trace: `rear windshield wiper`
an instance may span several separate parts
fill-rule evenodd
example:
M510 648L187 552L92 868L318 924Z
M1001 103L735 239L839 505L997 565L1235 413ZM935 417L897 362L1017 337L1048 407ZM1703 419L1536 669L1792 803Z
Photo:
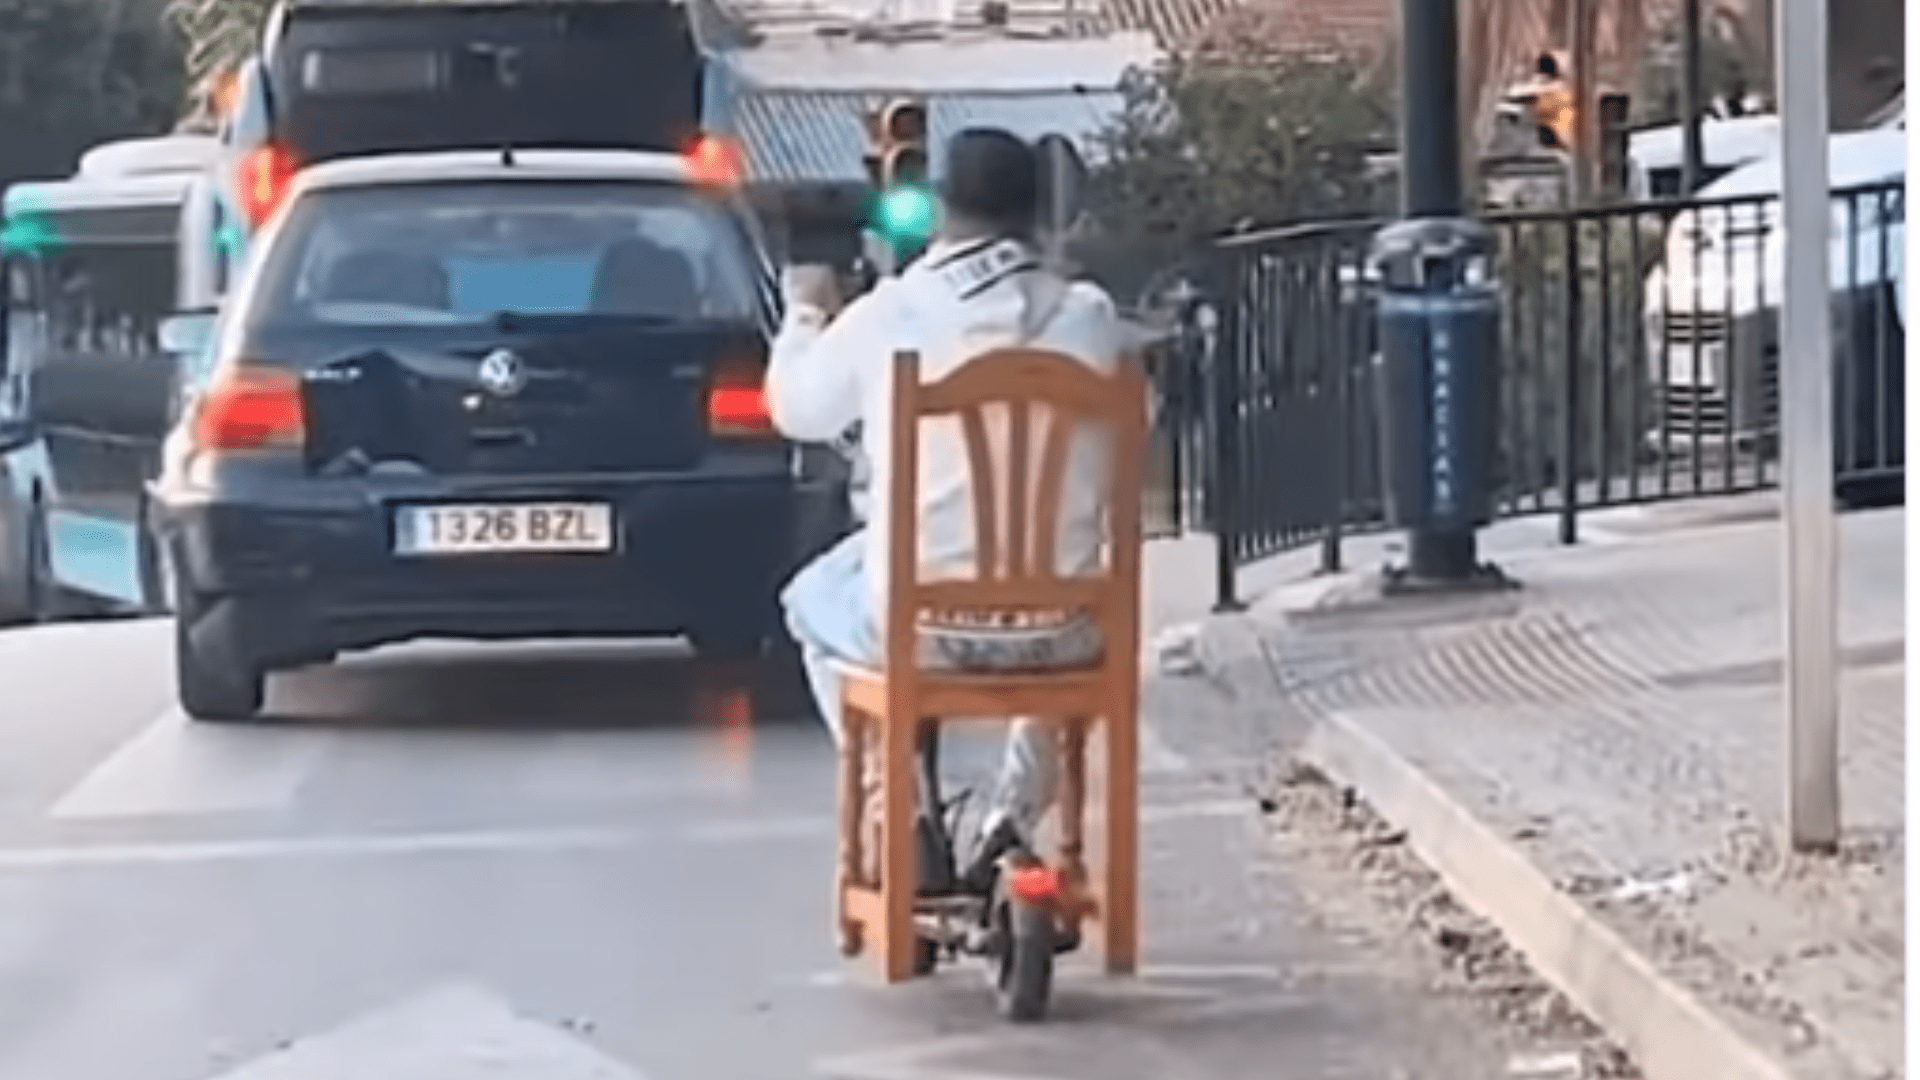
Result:
M510 311L499 311L490 316L488 322L503 332L511 332L517 329L531 327L601 326L625 324L629 325L662 326L704 321L697 317L642 314L607 313L533 313Z

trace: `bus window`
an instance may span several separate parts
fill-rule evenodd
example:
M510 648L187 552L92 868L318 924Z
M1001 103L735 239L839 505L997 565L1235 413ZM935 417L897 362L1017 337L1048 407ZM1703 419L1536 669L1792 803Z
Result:
M159 322L174 310L176 298L176 252L172 246L160 244L91 244L71 246L49 259L52 282L49 297L50 347L58 352L107 353L129 356L152 355L158 351L157 334Z
M174 363L159 349L158 326L176 308L177 244L151 242L70 244L46 257L43 271L45 335L25 392L32 417L50 430L59 430L57 471L91 462L62 484L75 491L119 490L123 481L137 489L138 479L102 479L135 468L130 464L107 469L93 458L119 439L158 439L170 417Z
M33 297L30 289L33 264L29 256L0 263L0 330L5 330L0 335L0 422L25 419L27 409L26 376L31 367L31 354L36 338L36 323Z

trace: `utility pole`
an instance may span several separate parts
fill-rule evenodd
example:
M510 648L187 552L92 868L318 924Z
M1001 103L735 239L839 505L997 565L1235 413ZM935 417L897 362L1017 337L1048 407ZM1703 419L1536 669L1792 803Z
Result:
M1403 176L1402 211L1405 217L1457 217L1465 211L1462 187L1462 133L1459 98L1460 69L1457 0L1402 0L1404 36L1401 139Z
M1782 144L1782 210L1785 276L1780 358L1786 658L1785 671L1788 833L1794 850L1834 850L1840 839L1837 658L1837 551L1833 502L1833 348L1830 308L1830 204L1827 4L1810 0L1784 0L1776 5L1777 81Z
M1686 0L1683 21L1682 62L1683 156L1682 195L1690 198L1700 187L1703 174L1704 149L1702 128L1704 107L1703 65L1702 56L1702 17L1700 0Z
M1570 8L1572 23L1569 35L1572 46L1572 92L1574 104L1574 144L1572 148L1573 186L1576 207L1588 205L1593 198L1598 149L1597 38L1599 0L1573 0Z

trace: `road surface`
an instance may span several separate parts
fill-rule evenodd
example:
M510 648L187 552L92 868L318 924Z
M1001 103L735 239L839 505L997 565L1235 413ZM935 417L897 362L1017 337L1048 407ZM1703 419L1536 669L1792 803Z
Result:
M792 695L752 685L737 671L699 669L659 645L412 646L280 678L270 692L275 722L240 727L190 725L171 705L168 625L140 619L0 632L0 1080L797 1080L808 1077L884 1080L1226 1080L1283 1075L1292 1080L1479 1080L1502 1075L1504 1060L1459 1016L1406 990L1363 950L1308 929L1244 796L1213 782L1173 735L1207 719L1179 686L1154 689L1145 765L1148 962L1139 980L1110 983L1070 964L1063 972L1053 1024L1016 1030L1000 1024L974 968L889 991L837 957L830 932L831 753ZM961 769L977 772L989 747L960 748Z

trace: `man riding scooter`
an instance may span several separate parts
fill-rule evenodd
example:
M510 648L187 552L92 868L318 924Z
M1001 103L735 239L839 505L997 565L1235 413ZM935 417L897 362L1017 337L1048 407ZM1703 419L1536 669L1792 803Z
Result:
M1106 375L1116 370L1128 339L1110 297L1094 284L1070 281L1045 268L1034 240L1041 202L1041 169L1035 149L1005 130L978 128L960 132L948 144L939 233L918 260L843 307L827 267L794 267L788 272L786 318L774 343L766 388L771 419L783 434L796 441L831 442L858 424L870 471L868 523L798 572L781 597L819 709L837 742L844 733L837 663L876 665L880 660L888 572L885 536L892 464L888 459L893 358L902 349L919 353L923 381L937 381L974 357L998 348L1031 347L1065 354ZM1012 717L996 793L959 882L921 881L922 892L988 892L1002 856L1032 847L1037 826L1054 802L1059 768L1056 739L1044 724ZM966 449L960 433L927 425L920 434L919 527L922 577L969 578L976 572L975 528ZM921 628L923 654L964 667L1072 667L1092 662L1102 649L1097 627L1082 617L1068 617L1054 623L1019 627ZM1064 477L1059 555L1061 572L1083 573L1098 567L1107 499L1105 462L1092 453L1075 458ZM876 803L877 778L866 778L868 807ZM943 872L922 859L922 876Z

